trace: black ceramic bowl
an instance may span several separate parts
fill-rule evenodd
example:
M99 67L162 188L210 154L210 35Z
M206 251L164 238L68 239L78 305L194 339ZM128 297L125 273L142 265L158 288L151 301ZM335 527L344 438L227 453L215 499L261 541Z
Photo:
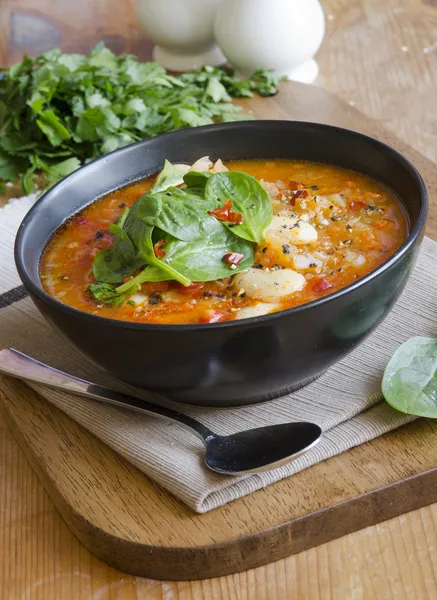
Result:
M39 310L60 333L94 363L121 379L135 385L160 391L179 401L206 406L226 406L258 402L277 396L316 377L356 347L386 316L406 284L417 254L427 214L427 195L423 180L408 160L391 148L373 139L355 132L319 124L284 121L251 121L209 126L179 131L149 139L124 148L91 163L72 174L46 193L26 216L18 232L15 251L18 272ZM39 264L42 251L53 232L69 217L99 197L137 179L153 174L162 167L165 157L172 162L192 162L205 154L213 158L290 158L324 162L355 170L370 176L393 190L402 201L408 213L411 227L407 241L385 264L348 287L314 302L277 313L245 320L199 325L161 325L128 323L84 313L61 303L43 292L39 275Z

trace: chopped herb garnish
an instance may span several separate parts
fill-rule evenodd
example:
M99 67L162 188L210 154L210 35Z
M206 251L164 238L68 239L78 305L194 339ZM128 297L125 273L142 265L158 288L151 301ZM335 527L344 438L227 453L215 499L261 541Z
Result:
M232 121L252 118L230 101L236 97L268 96L276 94L279 78L270 71L259 69L248 79L240 79L227 67L214 67L208 66L176 76L167 74L164 68L154 62L140 62L131 55L115 56L101 41L88 55L64 54L58 49L52 49L36 57L24 56L23 61L4 71L0 84L0 183L21 181L23 192L27 194L35 190L37 174L41 173L46 183L50 185L66 176L88 161L136 141L177 129L209 124L219 121Z

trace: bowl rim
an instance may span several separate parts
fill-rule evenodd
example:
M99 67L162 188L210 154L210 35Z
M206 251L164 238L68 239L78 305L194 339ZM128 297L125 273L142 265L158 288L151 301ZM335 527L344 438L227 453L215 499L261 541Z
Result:
M140 331L166 332L189 331L214 331L231 327L237 328L254 326L310 310L332 302L372 281L400 260L416 242L421 235L426 222L428 211L428 195L425 183L419 172L409 159L392 147L376 138L350 129L309 121L281 120L268 119L264 120L238 121L201 126L173 131L133 143L106 154L81 167L53 186L42 195L26 214L17 231L14 247L14 258L18 273L26 288L40 300L54 309L69 316L104 326L107 325ZM79 172L90 168L94 169L99 162L107 162L111 157L121 155L134 147L147 144L154 140L175 136L182 136L187 133L202 135L213 131L239 128L246 129L274 126L287 126L291 124L300 127L313 127L323 130L327 130L334 134L363 138L383 151L391 154L416 180L419 185L421 202L420 210L416 223L409 233L406 240L390 258L368 274L345 287L313 301L272 313L244 319L210 323L188 324L171 324L139 323L110 318L85 312L63 303L46 292L41 285L37 285L29 274L22 255L23 239L26 230L33 220L36 209L49 198L54 189L62 186L69 185L69 181ZM122 187L140 179L125 183ZM95 202L97 198L86 206ZM42 252L37 259L41 259Z

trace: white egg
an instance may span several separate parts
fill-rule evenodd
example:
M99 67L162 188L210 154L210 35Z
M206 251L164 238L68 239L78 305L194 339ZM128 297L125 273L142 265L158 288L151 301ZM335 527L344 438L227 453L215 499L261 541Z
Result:
M239 289L243 288L249 297L266 302L274 301L301 290L306 285L306 280L304 276L291 269L273 270L269 271L261 269L252 268L234 277L234 285Z
M264 315L273 312L279 308L279 304L267 303L263 302L259 302L252 306L245 307L238 311L236 318L237 320L242 319L255 317Z

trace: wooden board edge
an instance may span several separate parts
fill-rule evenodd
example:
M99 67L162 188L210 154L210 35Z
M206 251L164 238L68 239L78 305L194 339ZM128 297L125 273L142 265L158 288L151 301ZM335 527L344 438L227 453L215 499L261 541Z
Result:
M92 554L113 568L136 576L175 581L204 579L232 574L261 566L325 543L345 535L427 505L437 500L437 467L389 485L283 523L269 529L223 543L189 548L179 547L152 546L125 540L103 530L87 520L68 504L42 464L29 448L7 405L7 397L2 393L0 397L0 409L7 424L55 506L71 531Z

